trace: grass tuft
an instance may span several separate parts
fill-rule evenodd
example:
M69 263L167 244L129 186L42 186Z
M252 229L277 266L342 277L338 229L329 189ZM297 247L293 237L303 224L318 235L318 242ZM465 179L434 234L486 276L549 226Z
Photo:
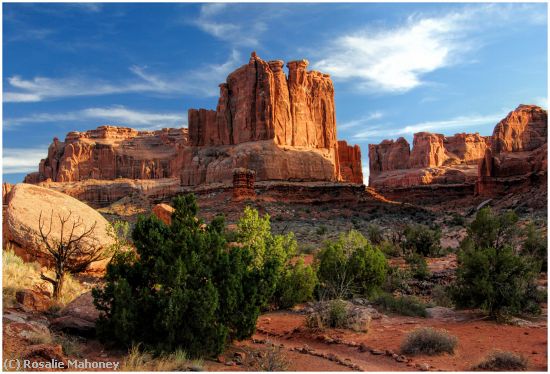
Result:
M409 332L401 346L401 351L403 354L414 355L422 354L431 355L437 355L445 353L453 354L457 343L457 338L444 330L437 330L429 327L427 328L419 328Z
M492 371L522 371L527 369L527 360L523 356L515 354L511 352L503 351L493 351L480 362L480 363L473 367L473 370Z

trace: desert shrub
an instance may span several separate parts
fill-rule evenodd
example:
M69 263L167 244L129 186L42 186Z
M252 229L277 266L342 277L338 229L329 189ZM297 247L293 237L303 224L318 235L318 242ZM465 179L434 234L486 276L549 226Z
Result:
M261 353L252 355L253 357L251 364L250 365L259 371L265 371L270 372L274 371L278 372L287 370L290 364L290 362L285 355L284 351L281 347L270 342L265 342L268 344L268 348Z
M82 348L81 343L78 337L73 336L60 333L60 334L54 336L53 338L55 343L61 345L64 354L69 357L82 357Z
M540 271L547 272L548 249L547 244L547 237L537 230L534 224L530 223L525 230L525 239L523 243L522 249L522 253L523 253L531 257L536 261Z
M511 352L497 350L492 352L487 356L478 364L473 367L473 370L492 371L522 371L527 369L527 360L523 356L515 354Z
M429 278L430 274L427 263L425 259L421 254L416 253L412 253L405 257L405 258L414 279L423 280Z
M316 230L316 234L319 236L324 236L328 231L327 227L323 225L320 225Z
M518 216L512 211L508 211L498 215L494 214L490 207L485 207L478 211L475 218L467 228L467 238L461 244L461 248L465 250L473 248L491 248L500 249L507 246L515 249L517 245L518 227L517 229Z
M425 256L436 257L441 255L442 253L440 242L441 235L441 231L438 229L433 230L424 225L414 224L416 225L407 225L403 233L404 239L402 243L405 252L416 253Z
M428 327L426 328L419 328L412 331L407 334L401 346L401 351L403 354L414 355L422 354L431 355L437 355L445 353L453 354L457 343L457 337L450 335L446 330L438 330Z
M8 245L2 252L2 271L3 303L7 306L12 306L16 304L15 294L19 291L26 289L37 289L51 292L50 284L42 280L40 276L41 267L39 263L35 262L26 262L14 253L11 245ZM82 284L70 275L66 274L63 290L57 302L59 306L65 305L83 293L87 292L89 288Z
M444 307L451 308L454 306L451 296L449 295L449 291L448 287L441 285L435 285L432 290L431 295L431 297L434 303L438 306Z
M107 268L104 287L94 289L95 304L102 314L97 323L97 333L102 340L128 347L135 343L142 343L144 348L159 352L166 352L183 349L192 356L213 355L220 353L230 340L246 338L253 333L260 309L268 303L274 293L277 280L288 253L296 248L292 237L271 235L268 215L260 218L256 210L247 208L238 224L237 237L240 245L228 245L225 236L225 223L223 217L217 217L208 225L197 217L198 208L193 195L177 196L172 203L175 209L170 227L153 215L139 217L132 234L136 252L130 251L117 253Z
M346 234L342 234L337 241L327 241L321 251L317 254L316 259L318 266L318 275L320 286L321 298L344 299L354 295L369 296L382 285L386 277L388 265L383 253L377 248L372 246L368 240L355 230L352 230Z
M406 316L412 316L427 317L426 306L417 298L413 296L400 296L394 297L392 294L384 293L374 299L373 303L381 308L386 311Z
M464 217L461 215L457 213L453 213L451 219L449 220L449 224L453 226L464 226L466 222Z
M412 278L412 272L408 269L402 269L396 266L390 266L388 272L387 276L382 288L389 293L398 292L407 294L411 291L409 283Z
M384 233L381 227L377 225L373 224L369 224L367 227L367 237L369 241L373 244L377 245L383 242L385 238L384 237Z
M314 311L306 317L306 326L313 329L338 328L350 329L359 332L367 332L370 325L371 317L370 313L366 308L354 305L350 302L339 299L319 302L314 305Z
M53 340L51 334L47 331L31 331L28 335L28 339L31 344L51 344Z
M392 242L387 240L382 240L378 245L379 249L383 252L385 256L389 258L392 257L398 257L401 255L401 251L400 247Z
M275 304L280 308L289 308L295 305L312 299L314 290L317 284L317 278L316 273L313 267L309 265L305 265L303 258L299 258L294 264L290 263L286 266L281 277L278 282L274 297Z
M124 359L121 365L121 371L128 371L151 372L161 371L165 372L170 371L203 371L203 364L201 360L189 360L186 353L180 349L168 354L154 355L153 353L141 350L139 345L133 345L129 350L128 354Z

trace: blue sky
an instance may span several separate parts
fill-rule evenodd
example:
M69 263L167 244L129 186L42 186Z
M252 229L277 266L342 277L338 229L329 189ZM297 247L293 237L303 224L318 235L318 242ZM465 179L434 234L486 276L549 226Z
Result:
M54 136L63 138L68 131L91 129L103 124L117 124L142 129L186 126L188 109L202 107L216 109L218 86L232 70L246 63L253 49L265 60L280 59L287 61L304 58L310 60L310 68L331 74L334 81L338 138L361 145L364 167L368 170L368 144L402 136L411 141L413 132L428 131L451 135L458 132L477 132L490 136L495 123L520 104L547 105L547 4L537 4L238 4L53 4L3 3L3 181L19 182L27 172L36 170Z

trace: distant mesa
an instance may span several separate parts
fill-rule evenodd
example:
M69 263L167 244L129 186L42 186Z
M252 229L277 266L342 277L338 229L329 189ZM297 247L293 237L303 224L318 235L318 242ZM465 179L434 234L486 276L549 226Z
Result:
M473 134L462 133L447 137L443 135L424 132L414 134L413 147L403 138L392 140L384 140L381 144L369 144L369 185L385 196L398 201L416 202L423 201L439 201L470 196L498 196L531 186L544 186L547 174L547 112L538 106L530 105L521 105L496 125L492 136L481 136L477 133Z
M48 150L47 157L40 162L39 170L26 176L26 183L77 182L91 180L137 179L141 180L177 178L181 186L195 186L217 183L232 183L234 170L240 168L254 171L256 181L315 181L363 183L360 148L337 140L333 83L327 74L307 70L308 60L287 62L288 76L283 70L284 63L279 60L265 62L253 52L249 62L231 73L220 87L220 95L216 110L192 109L188 110L188 128L139 131L124 127L104 126L84 132L69 132L63 142L55 138Z

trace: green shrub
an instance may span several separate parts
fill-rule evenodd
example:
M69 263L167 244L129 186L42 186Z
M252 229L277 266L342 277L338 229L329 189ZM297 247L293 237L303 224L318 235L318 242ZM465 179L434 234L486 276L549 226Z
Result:
M225 236L225 223L222 217L217 217L208 225L196 217L198 210L194 195L175 197L171 226L167 226L155 216L139 217L132 234L136 251L118 252L107 268L104 287L94 289L95 304L102 314L97 323L97 332L101 340L128 347L140 342L145 349L151 349L157 352L171 352L178 349L183 349L192 356L219 354L230 340L247 338L253 333L260 310L271 300L282 268L289 253L296 249L292 237L271 236L268 216L261 218L254 209L247 208L238 225L237 235L240 245L228 245Z
M387 240L382 240L378 245L379 249L383 252L386 257L399 257L401 254L401 250L399 246Z
M412 278L412 272L408 269L402 269L396 266L394 267L390 266L388 272L386 279L382 288L387 292L392 293L396 291L402 293L410 293L410 288L409 283Z
M461 215L457 213L453 213L451 218L449 222L450 225L455 226L464 226L466 222L464 217Z
M391 294L383 293L372 302L381 308L386 311L406 316L412 316L427 317L426 306L417 298L413 296L401 296L395 297Z
M401 346L401 351L403 354L414 355L422 354L429 355L438 355L444 353L453 354L457 343L457 337L450 335L446 330L437 330L429 327L427 328L418 328L407 334Z
M320 225L316 230L316 234L319 236L324 236L328 231L327 227L323 225Z
M538 302L535 281L538 269L531 257L517 253L507 242L514 242L517 231L514 226L517 219L514 214L508 213L498 216L494 215L487 207L478 212L476 218L468 229L468 236L461 244L462 249L458 256L457 279L450 289L452 298L457 307L470 308L481 308L498 320L502 320L514 315L524 312L538 312Z
M329 305L329 326L335 328L343 328L346 326L347 316L347 312L346 303L342 300L332 300Z
M313 329L336 328L341 328L350 329L357 332L367 332L369 328L371 320L370 312L365 308L354 305L350 302L339 299L322 302L324 301L319 302L314 305L314 311L306 317L306 326Z
M405 259L410 269L412 275L415 279L422 280L429 278L430 274L427 263L424 257L417 253L412 253L405 258Z
M385 238L384 239L384 234L382 229L380 226L373 224L369 224L367 227L367 237L370 242L376 245L377 245L383 242Z
M538 266L542 272L547 272L548 249L547 244L547 237L537 230L534 224L532 223L526 226L525 233L525 238L522 249L523 253L533 258L537 262Z
M324 247L315 258L318 265L318 275L322 297L332 299L344 299L356 295L369 296L381 286L385 280L388 268L387 261L381 251L370 244L368 240L355 230L351 230L349 233L340 235L339 239L335 241L327 241Z
M433 230L426 226L416 224L418 225L408 225L404 231L404 240L402 244L405 252L420 254L420 255L425 256L437 257L442 255L442 251L440 243L441 233L440 229Z
M278 282L274 298L275 302L279 308L289 308L297 304L305 302L313 298L313 292L317 284L317 277L315 271L312 266L304 264L303 258L299 258L294 264L288 264Z
M434 286L431 293L431 297L434 303L438 306L444 307L451 308L454 306L451 296L449 295L449 291L448 287L440 285L435 285L437 286Z
M496 351L492 352L486 357L478 364L473 367L473 370L490 371L522 371L527 369L527 360L523 356L512 353L513 352L500 351Z

